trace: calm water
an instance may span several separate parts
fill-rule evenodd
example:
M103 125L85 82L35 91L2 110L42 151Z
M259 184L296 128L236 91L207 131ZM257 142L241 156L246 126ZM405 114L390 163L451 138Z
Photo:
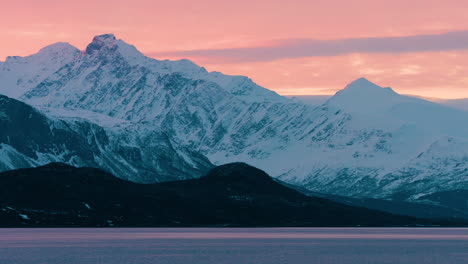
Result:
M468 229L402 229L364 228L360 229L346 228L333 229L323 228L214 229L197 229L193 228L165 229L148 228L144 229L94 229L0 229L0 264L86 264L91 263L108 264L222 264L226 263L239 264L297 264L315 263L326 264L368 264L385 263L464 264L468 263Z

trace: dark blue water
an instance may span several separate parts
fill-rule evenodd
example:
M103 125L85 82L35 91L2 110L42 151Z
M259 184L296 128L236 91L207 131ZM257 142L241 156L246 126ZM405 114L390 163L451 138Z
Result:
M309 263L332 264L374 264L378 263L439 264L468 264L468 229L441 229L361 228L357 229L349 228L330 229L326 228L209 229L183 228L159 229L154 228L134 229L0 229L0 264L97 264L222 264L226 263L239 264L305 264Z

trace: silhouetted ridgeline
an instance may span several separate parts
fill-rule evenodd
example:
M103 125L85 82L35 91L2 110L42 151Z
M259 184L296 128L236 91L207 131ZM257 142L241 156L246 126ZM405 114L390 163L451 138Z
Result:
M220 166L213 169L205 176L198 179L152 184L139 184L122 180L100 169L88 168L78 168L59 163L53 163L42 167L9 171L0 174L0 227L30 227L139 226L157 227L170 226L404 226L433 225L456 225L454 223L401 216L342 204L318 197L310 197L276 182L264 172L260 170L243 163L234 163Z

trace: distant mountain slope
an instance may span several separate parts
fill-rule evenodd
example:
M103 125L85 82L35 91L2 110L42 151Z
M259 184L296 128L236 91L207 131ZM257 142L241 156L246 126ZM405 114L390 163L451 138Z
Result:
M264 172L248 165L240 163L228 164L216 168L200 179L144 185L121 180L101 170L89 168L78 168L56 163L37 168L8 171L0 174L0 226L384 226L445 224L441 221L422 220L339 204L325 199L309 197L275 182Z
M285 183L281 181L277 180L278 182L296 190L309 196L320 197L340 203L352 206L361 207L388 212L393 214L410 216L419 218L440 219L453 219L453 221L460 221L460 219L468 219L468 192L463 190L443 192L443 198L439 198L441 193L436 193L421 197L418 199L411 202L403 201L400 199L384 199L362 198L357 198L313 192L301 187Z
M48 117L32 107L22 102L0 95L0 171L37 166L55 161L66 162L74 165L100 167L124 178L136 181L174 180L200 176L208 171L212 165L206 158L201 155L177 146L173 146L171 141L165 134L153 129L149 129L142 125L126 124L120 123L120 127L109 129L83 119L64 120Z
M297 95L293 96L292 95L288 96L284 96L291 99L292 100L316 107L317 106L319 106L326 102L328 99L332 97L332 95Z
M455 189L457 190L439 192L419 197L418 200L424 202L448 208L453 208L459 211L459 212L468 213L468 190L464 189Z
M468 111L468 98L456 99L446 99L426 97L413 95L406 95L412 97L423 99L432 102L451 107L459 110ZM326 102L333 95L297 95L293 96L285 96L290 99L297 101L313 106L318 106Z
M444 105L445 105L458 109L466 111L468 111L468 99L466 98L462 98L464 99L441 99L434 101Z
M47 47L37 54L22 58L11 58L0 64L0 83L4 81L12 86L0 86L0 93L9 94L37 107L49 115L72 122L87 119L106 127L106 131L114 131L124 139L144 138L152 129L159 135L167 137L174 149L186 149L205 156L214 164L241 161L250 163L287 182L303 186L313 191L358 197L391 198L395 193L404 194L400 199L413 200L430 193L468 188L468 113L416 98L400 95L389 88L383 88L364 79L357 79L317 108L284 97L257 85L246 77L225 75L215 72L209 72L187 60L173 61L161 61L146 57L132 46L109 34L95 37L85 50L80 52L69 45L61 43ZM147 174L138 181L151 182L163 180L158 174ZM128 178L127 173L114 171L119 177ZM132 144L134 150L145 144L141 139L139 144ZM150 152L145 152L144 158L152 157ZM165 169L153 164L162 173ZM120 163L124 167L132 164Z
M311 190L341 195L350 195L360 197L388 197L397 192L407 192L405 199L412 199L428 193L456 188L468 188L468 150L467 146L468 132L468 114L464 112L419 99L400 95L388 88L382 88L364 79L359 79L349 85L326 102L322 107L333 114L321 124L322 130L306 140L289 154L290 158L296 154L296 167L284 175L280 176L282 180L304 186Z

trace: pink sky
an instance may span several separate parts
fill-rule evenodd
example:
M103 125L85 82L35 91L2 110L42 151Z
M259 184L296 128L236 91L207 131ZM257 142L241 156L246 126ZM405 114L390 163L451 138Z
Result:
M53 0L18 0L2 2L0 21L0 61L9 55L28 55L51 43L65 41L83 50L95 34L113 33L119 38L138 47L140 51L159 59L187 57L209 70L221 71L228 74L247 75L259 84L282 94L331 94L356 78L365 77L383 86L390 86L401 93L444 98L457 98L468 97L468 40L453 37L451 32L468 30L468 1L402 0L385 1L381 0L298 0L294 1L258 0L217 1L211 0L188 1L126 0L81 1ZM327 49L327 44L340 43L340 52L327 54L309 53L317 39L323 42L317 49ZM435 40L409 43L411 50L403 52L406 39L400 37L407 36L418 39L424 35L436 35ZM384 38L383 43L368 48L368 41L374 38ZM400 46L389 45L395 40L404 40ZM231 57L225 57L225 50L236 51ZM360 47L356 52L350 46L356 41ZM448 33L448 37L443 39L440 44L438 35Z

